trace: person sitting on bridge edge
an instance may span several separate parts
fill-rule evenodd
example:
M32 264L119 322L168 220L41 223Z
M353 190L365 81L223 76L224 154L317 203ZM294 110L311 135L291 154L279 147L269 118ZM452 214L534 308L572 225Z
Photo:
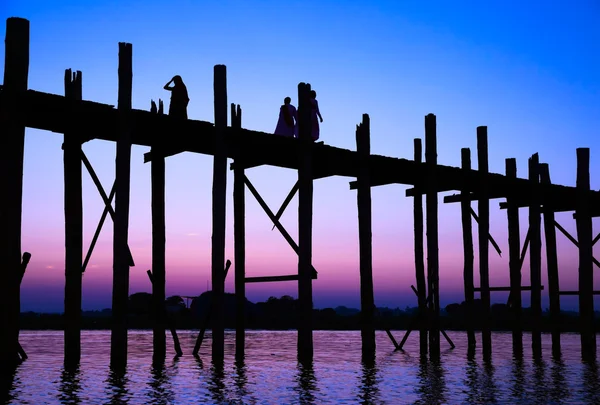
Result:
M187 89L180 75L175 75L164 87L165 90L171 91L171 96L169 108L169 116L181 119L187 119L187 107L189 100ZM170 83L174 83L174 87L169 87Z
M283 106L281 104L278 122L274 133L277 135L280 135L288 137L297 137L297 111L295 107L291 103L291 97L285 97Z
M311 133L312 137L315 142L319 139L320 133L320 128L318 119L320 119L320 122L323 122L323 119L320 113L318 103L316 99L317 94L315 90L311 90L310 95L310 100L312 109L311 110L311 125L312 123Z

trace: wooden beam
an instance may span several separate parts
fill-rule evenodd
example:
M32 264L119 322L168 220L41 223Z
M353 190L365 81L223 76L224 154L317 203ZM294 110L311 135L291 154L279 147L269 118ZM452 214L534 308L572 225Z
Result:
M427 308L426 297L427 291L425 274L424 253L424 229L423 206L423 196L420 194L414 196L413 201L414 237L414 254L418 304L419 312L419 330L420 352L421 357L427 356L428 348L428 328L425 321L427 316ZM423 153L421 139L416 138L414 141L414 156L415 162L421 162Z
M541 356L541 319L542 315L541 300L541 213L539 205L534 198L533 203L529 208L529 222L530 244L529 256L530 262L530 277L532 289L531 292L531 319L532 349L535 357ZM529 160L529 178L532 183L539 183L539 157L536 152Z
M295 281L299 281L299 276L296 274L292 275L272 276L267 276L247 277L244 279L245 283L255 283L272 282ZM317 280L318 276L316 272L313 272L311 278L313 280Z
M474 310L473 306L474 300L474 253L472 227L472 211L471 202L464 198L461 202L461 216L462 222L464 267L463 271L465 300L467 311L467 327L468 349L472 351L476 346L476 338L473 324L474 320ZM461 148L461 167L465 170L471 170L471 156L469 148ZM467 190L463 190L463 194L469 193Z
M581 195L577 202L577 236L579 243L579 281L578 285L579 289L579 303L580 325L582 354L585 359L596 359L596 340L594 324L593 277L592 219L590 215L591 208L588 201L583 197L590 189L590 179L589 166L590 152L588 148L577 148L577 174L576 187L580 191Z
M297 192L299 187L298 182L298 180L291 189L279 210L277 212L275 216L275 217L279 221L285 210ZM276 229L275 228L275 225L273 225L272 230Z
M548 275L549 295L549 305L552 333L552 350L555 355L559 355L561 350L560 331L560 306L559 283L558 256L557 251L556 230L554 225L555 221L555 217L553 212L545 209L543 211L544 228L546 244L546 259ZM540 182L550 184L551 182L548 164L539 164Z
M510 293L509 300L512 312L514 318L512 328L512 340L513 350L518 356L523 352L522 311L522 297L521 293L522 289L521 284L522 274L521 272L527 246L529 242L529 238L527 236L525 245L521 253L519 210L518 206L512 203L519 196L511 195L506 199L509 203L507 211L508 233ZM517 178L517 168L516 159L512 158L505 159L506 176L510 178Z
M245 355L245 324L246 312L245 267L246 261L245 234L245 188L244 179L245 175L243 166L235 166L234 173L233 198L234 210L234 251L235 273L236 325L236 359L244 359ZM236 128L241 130L242 111L240 105L236 106L233 102L231 105L231 117L232 127ZM239 150L236 160L244 158L243 151Z
M111 367L121 371L127 366L127 324L129 289L129 277L130 265L128 251L128 240L130 197L130 164L132 143L129 122L131 106L132 82L132 45L128 43L119 43L119 59L118 76L119 82L118 97L119 123L119 134L116 151L116 193L113 241L113 282L112 315L113 321L111 333Z
M578 291L570 291L566 290L568 291L560 291L559 294L562 295L578 295L581 293ZM593 292L592 290L592 295L600 295L600 291L596 290L594 290Z
M2 263L2 272L0 276L0 337L0 368L12 369L18 361L18 346L20 307L19 271L21 263L21 243L23 167L25 129L25 109L18 105L23 93L27 90L29 61L29 21L19 18L8 18L6 26L5 47L4 82L3 93L4 101L0 103L0 138L4 143L0 167L0 188L4 196L11 196L0 200L0 263Z
M80 134L68 131L64 136L63 152L64 170L64 203L65 225L65 286L64 309L65 326L64 333L64 361L69 369L75 366L80 362L81 348L81 316L82 280L83 223L82 168ZM81 100L82 96L82 90L81 71L73 72L67 68L64 78L65 96L70 99ZM79 117L73 116L72 120L76 121Z
M363 114L362 123L356 127L356 141L360 167L358 179L357 199L359 234L360 291L361 301L361 337L363 354L373 354L376 348L375 339L374 316L375 310L373 286L372 261L372 214L370 180L370 171L368 161L370 153L370 122L368 114Z
M227 126L227 92L226 65L214 65L214 107L216 135L214 139L213 179L212 200L212 292L213 311L212 334L212 357L213 361L220 364L224 358L224 288L223 265L225 261L226 199L227 161L227 155L224 131Z
M477 140L478 170L480 174L479 182L482 198L478 200L478 211L480 217L478 223L479 255L481 293L482 309L482 338L483 358L486 360L491 359L492 351L491 330L489 321L490 317L490 298L489 275L489 201L487 198L489 187L485 180L488 173L488 148L487 127L481 126L477 128Z
M299 314L298 333L298 358L302 363L310 364L313 358L312 315L313 310L312 289L312 232L313 210L313 153L316 148L312 140L311 131L311 114L312 108L310 100L311 85L307 83L299 83L298 90L299 110L298 108L299 124L298 171L299 197L298 222L299 244L298 248L298 274L299 278L298 285Z
M489 287L489 291L492 292L510 292L512 291L510 286L506 286L508 287ZM523 291L531 291L535 288L537 288L537 287L527 286L520 286L518 290ZM477 292L481 291L481 288L475 288L473 289ZM545 290L543 286L538 287L540 288L541 290Z

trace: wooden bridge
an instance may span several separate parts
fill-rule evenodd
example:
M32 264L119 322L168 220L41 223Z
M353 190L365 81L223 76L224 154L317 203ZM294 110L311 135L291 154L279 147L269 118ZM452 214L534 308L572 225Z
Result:
M298 84L299 140L241 128L241 106L231 105L231 122L228 126L226 66L217 64L214 69L214 123L192 120L177 120L162 114L162 103L146 111L131 109L132 77L132 44L119 43L119 86L117 107L82 100L82 72L65 71L65 96L28 90L29 44L29 21L19 18L7 19L4 83L0 90L0 131L4 147L0 162L0 185L4 195L0 200L0 302L1 320L0 363L9 364L18 356L20 281L22 276L21 219L23 173L23 146L26 127L64 134L65 206L65 364L77 364L80 358L81 280L101 226L109 213L114 222L113 297L113 322L111 340L111 364L116 367L127 364L127 307L130 266L135 264L127 243L129 210L131 145L150 146L143 160L152 164L152 277L154 308L158 316L154 332L154 355L164 359L166 343L163 310L165 295L165 251L164 182L165 158L186 151L214 156L212 200L213 207L212 266L212 357L221 362L224 355L223 303L225 271L225 215L227 158L233 159L234 185L235 292L237 301L236 356L244 356L244 317L245 283L289 280L298 281L300 316L298 327L298 358L312 360L312 281L319 275L312 265L312 205L314 180L330 176L351 177L350 189L356 190L359 222L362 342L364 353L375 353L375 344L371 233L371 187L393 184L413 185L406 195L414 199L416 293L420 310L415 325L419 328L421 353L440 357L438 226L438 192L451 191L461 192L444 198L445 203L461 203L465 262L464 271L466 308L472 312L475 292L480 292L483 306L482 346L485 359L491 355L490 292L510 290L510 304L514 315L513 344L516 351L522 350L521 291L531 290L533 352L541 354L541 221L544 217L551 318L553 322L553 350L560 351L559 294L579 295L582 353L595 356L593 296L593 247L592 217L600 214L600 192L590 190L588 148L577 149L577 187L550 184L548 165L539 162L537 153L530 158L528 178L517 178L515 159L506 159L506 175L488 172L487 127L477 127L477 170L472 170L470 149L462 149L461 168L437 164L436 118L432 113L425 117L425 160L420 139L415 139L414 160L370 155L370 118L365 113L356 131L357 151L351 151L313 142L310 138L310 84ZM245 189L248 188L299 257L298 274L277 277L245 277ZM559 291L555 228L554 211L576 211L577 239L569 235L579 248L579 291ZM509 231L510 287L490 286L488 263L490 241L497 246L489 234L490 199L507 199L500 204L507 211ZM246 177L245 170L262 165L298 170L298 179L283 205L275 214ZM107 206L87 257L82 261L82 162L92 176ZM115 183L110 193L105 192L80 145L97 139L115 142L117 147ZM297 244L278 220L296 192L299 196L299 236ZM474 285L472 218L478 223L480 287ZM522 249L519 234L519 207L528 207L529 229ZM531 286L521 286L521 271L528 245L530 258ZM476 348L473 323L468 327L469 349ZM424 234L426 229L427 267L424 258ZM471 207L471 201L477 201L478 214Z

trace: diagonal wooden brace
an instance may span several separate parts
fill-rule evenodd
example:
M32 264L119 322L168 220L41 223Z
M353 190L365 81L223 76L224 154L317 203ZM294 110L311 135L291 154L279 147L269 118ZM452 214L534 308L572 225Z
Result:
M259 204L263 209L267 215L272 221L277 228L296 253L299 254L299 247L293 239L281 224L257 191L247 177L244 174L244 182L248 188L254 196ZM312 270L316 273L316 269L311 265Z
M530 240L530 234L529 229L528 229L521 252L519 263L519 272L521 272L522 267L524 263L525 257ZM509 295L507 299L507 306L511 306L512 294L513 293L509 293Z
M488 238L490 242L495 249L501 258L502 254L502 253L499 247L499 246L491 235L492 234L488 234ZM475 220L478 224L479 223L479 219L478 216L473 209L474 208L470 208L470 211L472 216Z
M104 190L100 181L87 157L83 151L81 151L81 157L83 162L99 192L99 193L105 204L105 211L107 210L114 222L115 211L112 207L112 198L114 197L114 193L111 190L111 198L109 199ZM131 266L135 266L135 263L129 247L128 245L129 265ZM82 272L85 271L85 267L88 263L86 262L82 269ZM114 183L113 185L113 190L115 190ZM104 213L103 215L104 219L105 217ZM101 229L101 226L98 227Z
M287 207L299 189L299 183L297 180L294 186L293 186L288 195L284 201L282 205L276 214L275 217L278 221L280 219L284 212ZM272 230L274 230L276 226L274 224Z
M568 231L564 228L556 221L554 221L554 224L556 228L572 242L575 246L579 248L579 244L577 240L571 235L570 235ZM600 263L595 257L591 257L594 263L597 267L600 267Z

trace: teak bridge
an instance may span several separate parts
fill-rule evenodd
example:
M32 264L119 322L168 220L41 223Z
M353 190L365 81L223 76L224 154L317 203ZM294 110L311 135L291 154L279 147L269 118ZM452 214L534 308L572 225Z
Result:
M153 351L157 358L165 357L166 347L164 303L165 295L165 158L185 151L214 156L212 200L212 360L224 360L224 300L225 260L226 188L227 158L233 159L234 233L234 266L236 305L236 356L244 356L245 329L244 324L245 283L293 280L299 283L298 359L313 359L312 317L312 280L318 277L312 263L313 180L330 176L354 177L349 189L357 191L360 261L361 332L363 353L375 353L375 342L371 228L371 187L392 184L413 185L405 194L414 199L415 275L419 314L415 327L419 330L421 355L440 356L440 325L438 235L438 193L455 190L458 194L444 197L444 202L461 204L464 250L464 283L466 308L473 316L475 293L480 293L482 309L482 351L484 359L491 356L490 295L492 291L510 291L510 305L513 315L513 350L522 351L523 332L521 291L531 291L531 330L533 352L541 355L541 238L541 223L543 214L547 259L553 351L560 352L560 294L579 296L581 348L584 356L596 356L593 297L593 265L600 265L593 257L592 248L599 238L592 235L592 217L600 215L600 192L590 190L589 148L577 149L577 187L550 184L548 165L540 162L536 153L529 160L528 179L517 177L515 159L506 159L506 175L488 173L487 126L477 127L477 170L472 170L470 149L461 149L462 168L438 165L436 147L436 117L432 114L425 116L425 160L420 139L414 139L414 160L371 155L369 116L365 114L356 130L356 152L311 142L310 84L298 84L299 140L241 128L241 107L231 104L231 123L229 127L225 65L214 66L214 123L192 120L176 120L162 113L162 102L148 111L132 110L132 45L119 42L118 106L82 101L82 72L65 72L65 96L48 94L28 89L29 49L29 20L9 17L6 27L4 81L0 91L0 131L5 149L0 160L0 185L4 195L0 200L0 302L1 320L0 363L8 364L26 356L19 344L20 285L30 254L24 253L22 261L21 236L24 139L26 127L64 134L65 288L64 364L78 364L80 357L82 277L101 226L108 214L114 222L111 366L124 367L127 361L127 312L130 267L134 264L128 245L128 221L130 206L130 158L132 145L149 146L143 161L151 163L152 191L152 281L153 305L157 320L154 330ZM246 186L299 257L297 275L250 278L245 275L245 192ZM497 246L489 234L490 200L503 198L508 218L510 287L489 286L489 245ZM579 291L560 291L559 287L556 241L556 229L566 232L554 219L554 212L573 211L577 226L577 238L567 235L579 248ZM245 174L249 168L263 165L298 170L298 180L278 213L272 212ZM86 166L107 205L86 259L82 260L82 163ZM107 196L82 150L82 143L98 139L116 142L116 180ZM297 244L278 220L296 192L299 196ZM474 286L474 258L472 217L478 221L480 286ZM528 206L529 229L522 248L520 239L519 210ZM521 271L528 245L532 285L521 286ZM472 315L467 330L469 350L476 346ZM424 259L424 231L426 231L427 265ZM399 346L387 330L397 350L405 343L408 333ZM478 214L471 207L471 201L477 201Z

